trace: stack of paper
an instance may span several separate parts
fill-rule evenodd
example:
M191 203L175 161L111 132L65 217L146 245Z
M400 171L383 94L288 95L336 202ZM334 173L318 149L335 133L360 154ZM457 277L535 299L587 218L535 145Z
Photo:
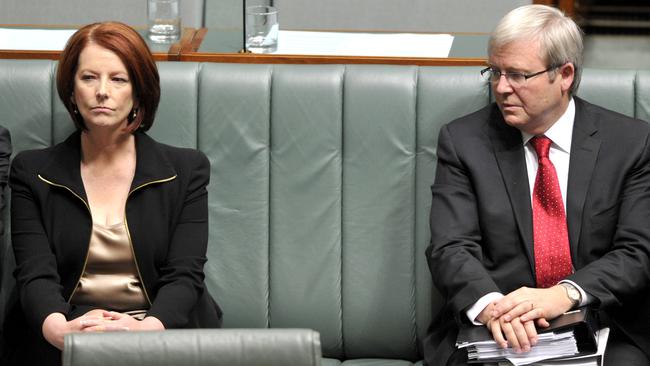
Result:
M598 330L595 312L588 308L584 307L563 314L549 322L549 326L538 330L538 342L529 352L517 354L510 349L503 349L499 348L486 327L469 325L461 327L457 338L456 347L468 349L468 363L488 362L506 365L540 365L549 366L563 365L598 366L606 346L608 334L608 328Z
M607 343L609 334L609 328L603 328L596 332L596 337L598 345L597 348L597 353L581 354L577 356L559 358L561 359L546 360L534 363L534 366L599 366L603 365L603 358Z
M543 333L538 335L538 342L529 352L523 353L515 353L512 348L501 349L494 340L486 341L470 342L458 344L458 348L467 348L468 352L468 358L470 362L492 362L505 359L509 361L514 365L526 365L543 360L561 357L573 356L579 354L577 343L572 330L562 332L553 332Z
M468 363L489 362L494 363L498 362L498 366L524 365L539 366L601 366L609 334L609 328L603 328L596 332L597 351L589 353L579 352L574 335L572 331L553 333L543 333L538 335L540 340L537 345L533 346L530 352L518 354L509 349L500 349L494 341L482 341L464 342L457 344L458 348L468 348Z

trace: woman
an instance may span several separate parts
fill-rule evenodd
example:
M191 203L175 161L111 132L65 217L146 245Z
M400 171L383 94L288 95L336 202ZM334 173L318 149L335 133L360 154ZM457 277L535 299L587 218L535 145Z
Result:
M9 339L3 364L59 364L64 335L73 332L152 330L191 327L220 327L221 312L203 283L208 235L207 187L210 172L207 158L196 150L176 148L158 143L145 134L153 123L160 96L159 76L150 52L137 32L122 23L106 22L85 26L72 36L61 56L57 73L57 91L78 129L67 140L53 147L18 154L12 163L10 183L12 190L12 242L15 254L18 301L7 317L6 334Z

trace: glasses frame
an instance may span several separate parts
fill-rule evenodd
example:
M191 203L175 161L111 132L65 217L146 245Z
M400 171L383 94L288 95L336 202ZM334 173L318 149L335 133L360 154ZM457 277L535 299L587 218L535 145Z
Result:
M509 72L502 72L499 70L497 70L490 66L480 71L481 76L489 82L493 84L497 84L501 80L501 76L505 76L509 84L514 87L520 87L526 84L527 80L534 77L556 69L564 65L556 65L554 64L543 70L538 72L531 73ZM513 77L523 77L523 82L513 82ZM494 74L499 76L496 80L492 80ZM490 73L487 77L485 74L489 72Z

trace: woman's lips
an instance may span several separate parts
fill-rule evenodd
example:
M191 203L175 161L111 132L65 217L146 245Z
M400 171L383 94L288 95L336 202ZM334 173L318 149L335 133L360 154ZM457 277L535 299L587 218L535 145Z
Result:
M104 113L108 113L114 111L114 110L108 107L102 106L98 106L100 107L94 107L91 109L93 112Z

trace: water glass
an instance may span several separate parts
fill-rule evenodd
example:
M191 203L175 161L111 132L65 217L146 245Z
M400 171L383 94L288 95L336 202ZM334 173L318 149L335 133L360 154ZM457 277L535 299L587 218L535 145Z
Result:
M277 9L272 6L255 5L247 7L246 12L246 48L254 53L269 53L277 50L278 36L279 30Z
M148 0L148 36L153 42L162 43L170 43L179 40L181 31L180 6L180 0Z

